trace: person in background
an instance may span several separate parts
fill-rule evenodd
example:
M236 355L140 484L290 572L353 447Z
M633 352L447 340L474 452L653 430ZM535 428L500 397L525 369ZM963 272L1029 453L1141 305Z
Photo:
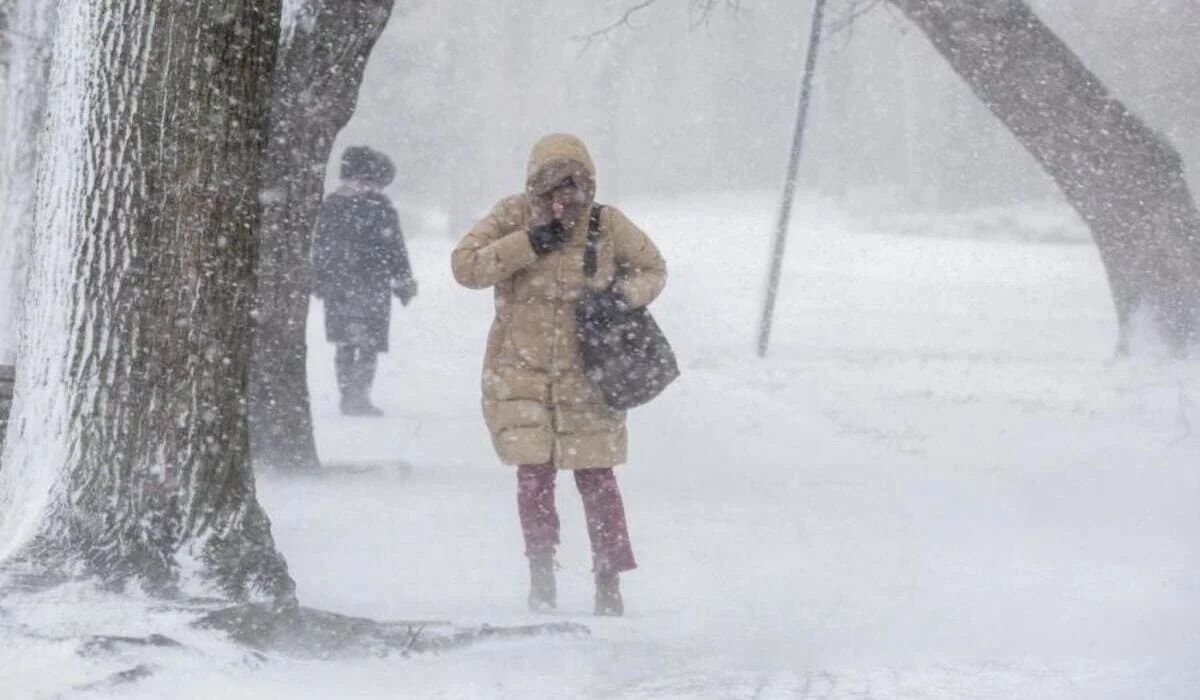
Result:
M376 370L377 354L387 352L392 294L406 306L417 294L417 284L411 268L398 216L388 197L380 191L394 179L396 169L387 155L362 145L345 148L340 161L341 187L323 199L313 240L314 294L324 301L326 340L336 345L335 368L343 416L381 416L383 412L370 401L370 392Z
M616 616L625 613L618 575L636 567L628 533L623 502L612 468L626 462L627 438L624 412L610 408L582 370L576 324L577 305L584 304L591 310L641 308L656 299L666 283L666 264L652 241L615 207L595 205L595 167L582 141L568 134L552 134L535 143L528 165L525 192L504 199L465 235L452 254L452 272L459 283L470 288L494 288L495 316L487 342L482 376L483 412L496 451L502 462L517 466L518 509L530 570L529 608L536 611L556 608L555 555L560 533L553 491L557 470L571 470L583 501L593 558L596 615ZM590 217L599 208L599 239L589 269L584 269Z

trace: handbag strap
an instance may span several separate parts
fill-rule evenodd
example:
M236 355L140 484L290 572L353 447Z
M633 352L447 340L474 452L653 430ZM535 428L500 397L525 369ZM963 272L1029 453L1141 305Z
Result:
M597 264L600 230L600 219L603 205L593 204L589 216L589 227L585 247L583 261L584 275L589 278L594 277L597 271L598 263Z

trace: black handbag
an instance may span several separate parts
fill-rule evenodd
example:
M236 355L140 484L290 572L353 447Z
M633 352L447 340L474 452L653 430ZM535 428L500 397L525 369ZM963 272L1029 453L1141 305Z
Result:
M618 410L626 410L646 403L660 394L680 373L673 348L646 307L614 312L601 317L589 316L582 301L575 309L581 356L585 373L600 390L607 405ZM592 278L597 270L597 254L600 232L600 214L603 207L596 204L591 210L584 259L585 277Z

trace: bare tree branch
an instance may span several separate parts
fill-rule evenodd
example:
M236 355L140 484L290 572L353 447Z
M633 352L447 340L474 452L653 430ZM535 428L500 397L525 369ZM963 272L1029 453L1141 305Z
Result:
M691 0L690 7L693 17L690 23L692 30L703 26L707 26L722 0ZM745 13L741 5L741 0L723 0L724 8L736 17Z
M654 5L658 4L659 0L642 0L627 8L618 19L596 30L582 34L573 36L572 39L584 43L582 53L596 41L608 39L611 35L622 28L637 29L633 24L633 20L636 15ZM716 10L719 5L724 4L727 9L739 15L742 11L741 0L688 0L689 6L697 19L692 20L693 28L703 25Z
M829 22L827 36L835 36L843 31L852 31L856 20L882 6L887 7L886 0L852 0L843 14L839 17Z
M577 35L572 38L588 45L599 39L607 39L610 34L623 27L633 27L631 20L636 14L657 3L659 0L644 0L626 9L620 18L601 28L581 35Z

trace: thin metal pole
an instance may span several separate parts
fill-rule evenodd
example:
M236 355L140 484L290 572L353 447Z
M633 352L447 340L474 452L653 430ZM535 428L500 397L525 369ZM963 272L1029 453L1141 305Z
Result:
M794 135L770 264L770 269L758 343L758 355L765 358L769 341L775 304L777 299L787 234L797 181L798 170L812 85L819 48L825 0L815 0L804 71L801 87Z

